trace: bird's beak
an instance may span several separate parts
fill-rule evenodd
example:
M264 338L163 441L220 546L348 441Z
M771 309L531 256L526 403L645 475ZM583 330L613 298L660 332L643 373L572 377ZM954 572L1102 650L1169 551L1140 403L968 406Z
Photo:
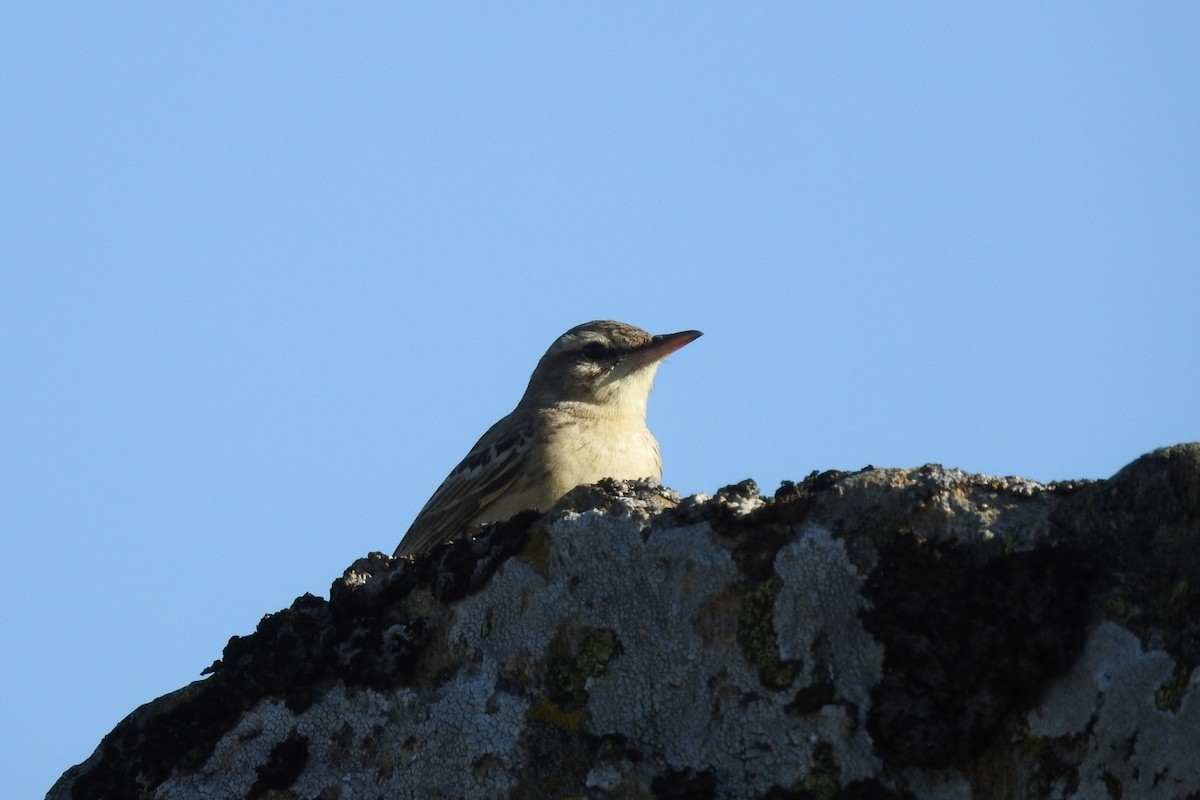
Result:
M635 369L658 361L700 337L702 332L694 330L653 336L650 342L634 351L627 356L626 361L630 368Z

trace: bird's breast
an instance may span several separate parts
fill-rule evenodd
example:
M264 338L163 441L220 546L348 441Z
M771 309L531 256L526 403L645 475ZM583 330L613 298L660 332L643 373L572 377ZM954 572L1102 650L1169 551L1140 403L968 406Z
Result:
M548 427L544 443L545 458L553 493L562 495L579 485L594 483L604 478L628 479L649 478L660 481L662 472L658 443L642 420L582 417L565 420Z

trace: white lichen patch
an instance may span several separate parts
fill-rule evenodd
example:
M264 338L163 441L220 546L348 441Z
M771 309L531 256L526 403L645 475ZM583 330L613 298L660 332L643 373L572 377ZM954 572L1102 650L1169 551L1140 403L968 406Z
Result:
M657 531L647 540L636 531L625 531L609 540L616 546L607 548L612 569L577 596L594 626L612 628L623 649L622 655L611 663L605 673L589 681L589 708L594 733L624 735L637 747L661 754L661 760L674 768L713 769L735 782L741 778L741 758L749 753L753 715L741 716L735 708L743 692L757 688L757 679L734 648L717 649L707 644L701 629L717 621L697 617L698 609L711 608L716 597L729 594L740 576L728 551L714 542L707 524ZM641 573L631 593L626 581L635 571ZM732 682L738 689L725 693Z
M677 770L713 770L725 797L757 797L774 785L791 786L809 775L813 747L820 741L832 746L844 781L871 775L879 766L861 722L867 712L867 692L879 673L882 655L858 622L861 579L841 545L822 530L813 530L782 551L777 561L782 587L775 612L780 642L805 663L805 674L784 692L768 690L735 643L740 594L747 581L706 523L646 532L639 520L587 512L566 514L554 523L542 571L516 559L503 566L485 591L461 602L450 640L463 649L464 660L498 664L517 671L523 662L542 662L553 634L565 624L575 630L611 630L621 649L600 674L588 679L588 730L595 735L618 734L634 748ZM825 643L823 668L833 675L838 701L806 713L787 712L784 707L812 675L811 645L820 637ZM588 778L598 785L613 785L621 779L610 765Z
M819 526L807 526L795 540L781 549L775 558L775 570L782 583L775 605L775 625L781 658L801 663L800 686L824 679L833 684L835 704L826 705L823 713L801 722L831 747L843 782L878 774L880 763L873 754L871 739L861 725L870 707L870 691L880 678L885 651L864 629L859 615L867 604L861 594L864 579L848 557L844 543ZM857 723L839 703L848 703L856 709Z
M737 516L745 516L762 507L765 505L765 500L761 496L755 495L735 495L729 496L723 495L719 495L714 501L734 511Z
M1163 651L1145 651L1135 634L1110 621L1103 621L1090 633L1084 653L1069 673L1051 685L1039 707L1028 715L1027 722L1031 735L1048 738L1069 737L1084 733L1087 752L1078 770L1078 785L1069 794L1063 786L1059 798L1107 797L1106 781L1118 781L1128 797L1181 798L1200 793L1200 749L1193 733L1200 728L1200 670L1194 670L1176 711L1156 707L1156 693L1173 674L1175 661Z
M167 800L186 800L192 797L219 800L245 797L256 779L258 766L267 762L271 750L288 736L297 720L279 699L264 702L241 719L218 743L213 753L200 770L165 782L158 787L153 796Z
M232 800L245 797L275 747L294 735L304 738L308 752L304 767L289 789L298 797L333 797L460 798L484 789L488 795L503 796L513 787L516 743L524 723L525 707L518 698L496 693L493 676L481 673L448 685L444 691L419 693L404 688L385 693L334 686L308 709L296 715L278 700L264 701L246 715L221 741L205 766L195 773L163 782L153 796L167 800Z

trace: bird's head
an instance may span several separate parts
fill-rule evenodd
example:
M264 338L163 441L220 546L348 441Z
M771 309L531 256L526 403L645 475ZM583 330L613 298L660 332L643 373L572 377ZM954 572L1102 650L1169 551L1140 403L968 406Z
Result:
M593 321L572 328L557 339L537 364L521 404L539 407L559 402L581 402L609 408L615 413L639 412L643 415L658 364L666 356L698 338L702 332L692 330L660 335L652 335L637 327L614 321Z

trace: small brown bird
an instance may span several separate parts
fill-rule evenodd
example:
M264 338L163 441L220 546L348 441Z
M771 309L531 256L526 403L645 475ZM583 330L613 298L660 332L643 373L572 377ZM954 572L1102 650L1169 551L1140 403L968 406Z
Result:
M574 327L557 339L538 363L516 409L489 428L423 507L395 551L396 556L423 553L471 526L506 519L527 508L545 510L573 488L606 478L662 480L659 445L645 424L647 402L657 367L662 358L702 336L697 330L654 336L636 327L613 321L593 321Z

